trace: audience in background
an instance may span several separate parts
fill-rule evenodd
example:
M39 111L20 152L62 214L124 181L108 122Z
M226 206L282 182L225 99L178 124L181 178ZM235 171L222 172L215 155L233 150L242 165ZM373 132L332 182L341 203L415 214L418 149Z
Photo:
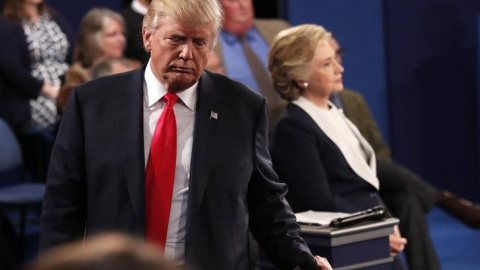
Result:
M391 157L391 152L388 146L383 140L381 133L370 112L368 105L360 93L345 89L337 94L336 92L331 96L331 100L335 103L337 107L342 108L345 115L353 122L360 132L370 144L374 150L377 158L377 175L381 184L380 194L388 207L396 215L394 209L397 209L402 202L397 201L394 194L406 192L414 194L421 204L424 213L427 213L436 205L440 207L472 228L480 228L480 207L467 200L458 198L447 191L441 191L421 179L418 175L401 165L393 161ZM331 38L330 44L336 53L337 61L342 62L342 55L340 46L335 38Z
M181 270L186 268L178 266L163 258L163 251L154 246L147 244L143 240L137 239L122 234L112 233L93 236L87 239L62 245L45 253L34 263L25 269L28 270Z
M268 114L271 131L275 123L278 116L284 108L285 102L280 99L273 88L270 77L267 70L268 49L274 37L279 31L289 27L288 22L278 19L255 19L255 17L252 0L219 0L224 12L223 28L219 36L218 41L214 49L215 53L220 59L220 65L224 67L227 76L233 79L241 82L265 96L268 102Z
M74 55L75 62L69 69L66 74L65 83L61 90L58 102L60 108L63 112L73 87L91 80L91 68L95 62L107 58L117 58L122 57L125 48L124 23L122 16L120 14L105 8L94 8L83 17L75 46ZM140 62L135 64L140 67Z
M125 52L125 56L129 58L135 59L143 63L148 60L149 56L144 47L142 37L142 26L143 18L146 13L151 2L151 0L133 0L129 7L124 8L121 13L125 21L126 27L126 38L127 40Z
M41 0L3 0L1 4L0 33L2 40L0 47L0 83L1 87L0 104L0 115L14 130L23 146L25 162L38 181L44 180L49 157L58 121L56 102L64 73L68 68L71 59L72 43L72 32L67 22L59 13L54 11Z
M3 38L0 62L3 94L0 102L0 117L4 118L13 128L17 132L29 131L32 127L43 129L53 130L57 122L57 115L55 103L61 84L61 79L68 67L71 57L71 30L66 22L57 12L53 12L43 1L17 0L3 0L2 5L2 14L0 26Z
M281 97L289 101L285 113L280 119L274 135L272 153L272 161L280 180L288 184L289 188L287 199L295 212L306 210L344 212L351 213L384 204L379 195L380 184L376 174L376 160L374 151L358 130L329 100L330 95L343 89L342 76L344 69L335 56L335 52L329 43L331 35L321 27L314 25L301 25L279 33L270 51L269 66L275 87ZM400 220L400 229L410 243L405 247L410 269L441 269L429 233L429 229L418 199L410 193L394 194L402 203L397 216ZM402 250L404 243L398 234L391 239L391 248L393 254Z
M123 58L109 58L96 62L92 67L92 79L108 75L120 73L129 71L139 67L136 63L129 59Z

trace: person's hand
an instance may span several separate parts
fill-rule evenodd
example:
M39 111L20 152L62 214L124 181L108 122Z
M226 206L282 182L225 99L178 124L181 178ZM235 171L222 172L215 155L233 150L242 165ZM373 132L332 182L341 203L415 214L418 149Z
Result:
M47 83L44 83L41 90L40 94L46 97L53 98L57 98L59 94L61 88L53 86Z
M315 262L317 263L318 267L318 269L323 270L333 270L327 259L323 257L321 257L317 255L318 256L314 256ZM298 266L293 270L301 270L303 269Z
M316 262L319 267L319 269L324 270L333 270L327 259L323 257L317 256L314 257Z
M403 251L404 248L407 243L407 239L406 238L402 238L397 224L394 227L394 233L389 236L390 250L390 255L393 256L397 255L399 252Z

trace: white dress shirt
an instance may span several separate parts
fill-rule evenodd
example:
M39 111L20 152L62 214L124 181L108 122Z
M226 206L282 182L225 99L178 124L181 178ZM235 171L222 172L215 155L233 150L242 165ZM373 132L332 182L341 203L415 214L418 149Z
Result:
M167 233L165 251L165 256L183 263L184 259L186 228L186 219L190 171L196 103L198 81L195 85L183 91L176 93L179 99L173 107L175 115L177 128L177 152L172 201ZM162 113L166 103L162 98L167 92L153 73L149 61L146 68L144 78L144 98L143 115L145 168L148 160L152 136L155 130L156 125Z
M148 9L148 7L147 7L142 4L141 4L139 0L133 0L131 4L131 8L136 12L140 14L145 15L147 13Z

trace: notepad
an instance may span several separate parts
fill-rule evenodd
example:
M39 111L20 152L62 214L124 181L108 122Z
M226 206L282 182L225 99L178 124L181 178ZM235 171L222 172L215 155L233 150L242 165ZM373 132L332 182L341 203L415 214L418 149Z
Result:
M344 217L350 215L349 213L337 212L332 212L316 211L308 210L310 211L300 212L295 214L298 223L302 225L314 225L312 226L319 225L317 226L324 225L328 225L334 219Z

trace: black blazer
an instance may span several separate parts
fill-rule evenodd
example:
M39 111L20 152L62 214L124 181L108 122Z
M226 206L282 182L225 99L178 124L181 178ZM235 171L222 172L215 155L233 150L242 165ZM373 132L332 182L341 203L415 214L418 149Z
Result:
M24 130L30 123L31 116L29 100L36 99L39 95L44 82L37 79L31 75L31 61L24 31L21 25L7 21L3 16L0 16L0 36L3 37L0 43L0 118L4 118L15 131L19 132ZM73 32L66 20L58 13L54 13L51 18L56 22L67 37L70 46L66 61L71 64L73 48Z
M309 250L299 235L299 229L293 214L284 197L286 186L277 182L277 177L272 168L268 150L267 129L268 125L265 110L266 100L243 85L220 75L206 72L200 78L192 155L187 218L186 261L189 269L248 269L248 227L280 269L294 269L293 259L300 250ZM87 234L113 230L143 237L145 224L144 199L144 180L145 176L143 130L143 69L126 73L104 77L77 87L71 97L62 121L52 155L41 219L40 245L42 250L66 241L83 237L85 225ZM218 113L218 119L210 118L212 111Z
M272 150L272 159L274 167L281 181L285 182L289 188L287 199L295 213L306 210L352 212L363 210L378 205L383 204L378 196L375 188L356 174L350 167L340 150L326 135L309 115L297 105L290 103L280 120L274 135Z

